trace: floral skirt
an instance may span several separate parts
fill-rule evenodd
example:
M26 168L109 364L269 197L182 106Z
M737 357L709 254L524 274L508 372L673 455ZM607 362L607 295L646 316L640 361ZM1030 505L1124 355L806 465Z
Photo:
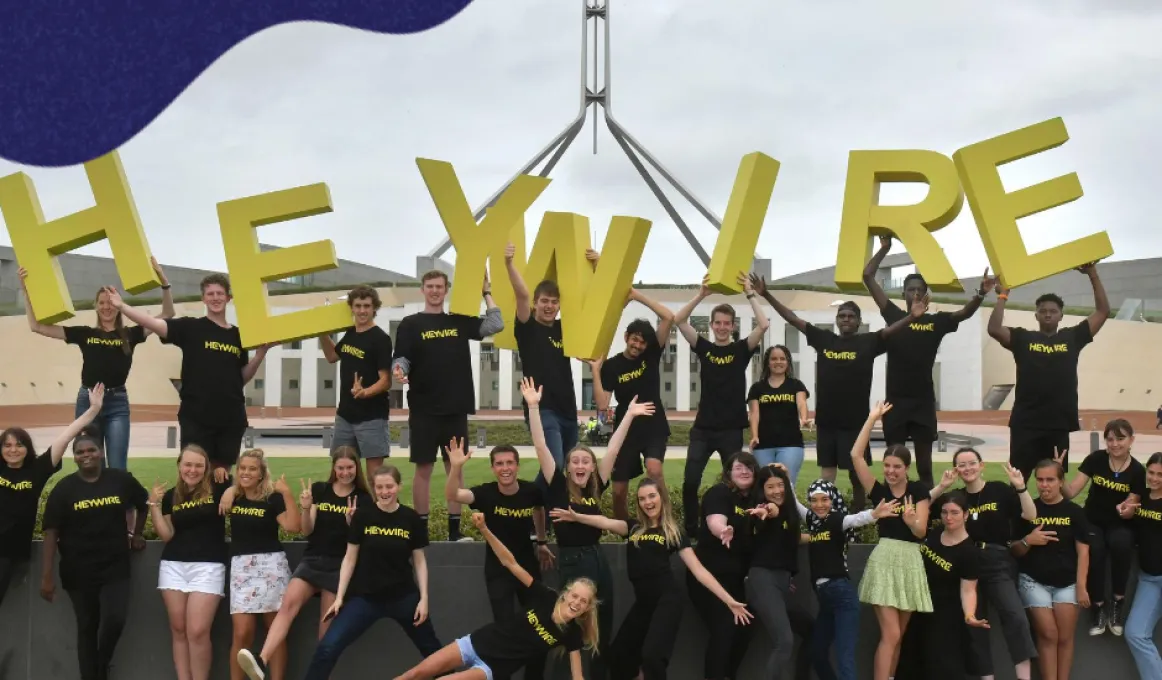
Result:
M273 613L278 611L291 576L289 565L285 552L278 552L235 556L231 559L230 572L230 614L252 614Z

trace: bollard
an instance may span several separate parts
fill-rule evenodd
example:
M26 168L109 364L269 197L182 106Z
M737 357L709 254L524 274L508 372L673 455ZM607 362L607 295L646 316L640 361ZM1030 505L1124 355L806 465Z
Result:
M1100 433L1096 431L1090 431L1090 449L1091 453L1096 451L1100 449Z
M402 448L409 448L410 437L410 433L408 425L402 425L400 429L400 437L399 446Z
M263 406L260 409L260 417L265 419L266 417L266 408L267 407Z
M282 419L283 415L282 408L280 405L277 409L277 418Z
M250 449L254 448L254 443L255 437L253 428L247 428L245 432L243 445L245 449Z
M322 444L323 448L328 450L332 448L333 436L333 427L329 426L323 427Z
M942 453L947 452L947 442L945 438L945 431L940 431L937 433L938 451Z
M177 448L178 436L178 431L176 426L169 426L167 429L166 443L167 448L172 449Z
M483 427L477 427L477 448L482 449L486 447L486 429Z

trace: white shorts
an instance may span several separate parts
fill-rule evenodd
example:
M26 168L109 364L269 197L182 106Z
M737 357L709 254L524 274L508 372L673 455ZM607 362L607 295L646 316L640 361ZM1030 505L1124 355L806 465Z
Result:
M186 593L201 593L220 596L224 595L224 588L226 577L226 566L220 563L208 562L183 562L162 560L159 567L158 590L171 590Z
M291 576L289 565L285 552L253 554L232 557L230 573L230 614L251 614L274 613L278 611Z

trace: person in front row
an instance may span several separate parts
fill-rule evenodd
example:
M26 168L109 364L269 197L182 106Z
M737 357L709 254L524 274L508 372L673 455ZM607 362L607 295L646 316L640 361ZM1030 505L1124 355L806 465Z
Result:
M1125 636L1141 678L1162 678L1162 657L1154 640L1155 629L1162 616L1162 453L1153 453L1146 463L1146 484L1148 489L1138 504L1126 502L1118 509L1124 519L1132 518L1137 533L1139 573L1133 602L1125 628Z
M384 465L377 469L372 482L375 503L357 507L351 523L347 549L342 565L336 599L325 615L328 620L334 619L315 651L304 680L327 680L344 650L382 618L390 618L400 625L422 657L427 658L440 650L441 646L429 617L428 571L425 550L429 543L426 524L413 509L401 504L398 497L402 489L400 471L392 465ZM248 673L251 680L263 680L264 675L252 671Z
M585 680L581 649L596 650L599 636L597 587L590 579L580 578L568 581L560 593L549 588L523 568L506 546L490 529L483 513L473 513L472 520L499 561L528 592L522 599L527 609L523 615L488 624L444 647L394 680L430 680L438 676L448 680L491 680L509 677L527 664L545 657L550 650L564 650L569 656L571 680Z
M104 467L103 435L86 429L74 439L72 447L76 472L63 478L49 493L43 516L44 537L40 594L48 603L54 600L56 587L53 569L59 548L61 582L71 601L76 619L77 651L81 680L107 680L112 659L126 622L130 593L130 552L144 549L143 529L145 524L148 492L128 471ZM126 512L136 510L136 522L133 532L126 536Z

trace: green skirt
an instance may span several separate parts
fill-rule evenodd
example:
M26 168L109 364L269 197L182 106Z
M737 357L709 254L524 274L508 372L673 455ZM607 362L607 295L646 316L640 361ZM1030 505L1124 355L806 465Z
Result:
M859 585L859 598L861 602L872 605L895 608L901 611L929 613L933 611L923 560L918 544L891 539L881 539L869 557Z

